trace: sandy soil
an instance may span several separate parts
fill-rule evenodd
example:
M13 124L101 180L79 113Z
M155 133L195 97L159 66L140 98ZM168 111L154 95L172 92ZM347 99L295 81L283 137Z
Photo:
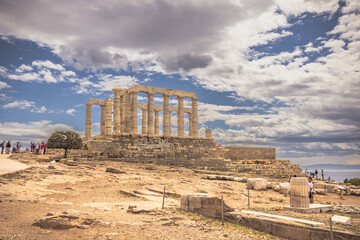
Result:
M201 179L202 174L195 170L183 168L146 164L146 165L106 161L84 161L67 165L71 160L54 163L45 162L49 156L35 156L28 154L19 154L12 158L30 166L30 168L11 174L0 176L0 239L154 239L278 239L276 237L230 223L226 223L224 227L216 220L180 210L179 196L186 193L197 192L209 193L218 196L223 195L226 203L236 209L247 209L247 192L245 183L226 181ZM335 213L307 214L301 214L282 210L288 204L290 199L272 190L250 192L252 210L273 213L286 216L291 216L318 221L325 222ZM54 212L78 212L89 218L98 220L98 224L89 225L84 228L71 228L63 230L45 229L32 225L36 221ZM347 195L344 201L337 194L329 194L325 196L316 196L316 203L359 205L359 197ZM351 231L359 232L360 224L360 216L352 214L352 226L344 227ZM158 193L162 191L164 186L169 194L165 200L165 209L161 209L162 201L162 195ZM110 167L121 170L125 173L110 173L105 170ZM340 225L335 225L336 228L345 228ZM127 210L134 209L133 213Z

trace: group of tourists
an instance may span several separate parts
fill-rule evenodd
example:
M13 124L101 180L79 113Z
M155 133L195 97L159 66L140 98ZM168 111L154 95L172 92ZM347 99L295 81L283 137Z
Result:
M307 168L305 171L305 175L307 176L311 176L313 178L318 178L318 175L319 173L317 169L314 170L314 172L309 172ZM325 179L324 176L324 171L325 170L321 169L321 178L324 179Z
M19 141L13 144L12 144L10 140L8 142L4 141L0 142L1 154L4 154L4 150L5 150L5 154L16 153L20 153L20 151L22 146ZM31 142L29 148L26 148L26 151L30 151L35 154L45 154L46 150L46 144L43 140L41 144L38 142Z
M4 139L4 141L0 143L1 150L1 154L4 154L4 148L5 150L5 154L9 154L10 152L13 153L19 153L22 145L21 146L20 142L17 142L13 144L12 145L10 139L7 143Z
M30 151L34 154L45 154L46 152L46 145L44 141L42 141L41 145L38 141L37 143L33 142L30 143Z

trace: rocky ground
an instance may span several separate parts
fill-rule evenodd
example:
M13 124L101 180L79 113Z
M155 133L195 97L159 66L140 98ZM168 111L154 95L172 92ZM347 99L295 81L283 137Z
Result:
M236 209L247 209L247 196L246 183L227 181L202 179L202 172L195 170L170 166L146 165L106 161L81 161L63 160L59 162L51 163L48 156L36 156L26 153L13 156L12 158L30 166L30 168L14 173L0 176L0 239L158 239L277 239L276 237L230 223L226 223L223 228L218 220L179 210L181 194L196 192L207 193L218 196L223 195L226 204ZM289 204L289 198L272 190L260 191L250 190L252 210L273 213L286 216L291 216L325 222L335 213L304 214L283 211L283 207ZM316 196L316 203L354 205L359 205L359 196L345 196L345 200L341 200L338 194L329 194L322 196ZM335 228L346 229L350 231L359 233L360 225L360 214L340 214L353 217L351 226L335 225ZM162 202L162 192L165 185L166 189L165 208L161 210Z

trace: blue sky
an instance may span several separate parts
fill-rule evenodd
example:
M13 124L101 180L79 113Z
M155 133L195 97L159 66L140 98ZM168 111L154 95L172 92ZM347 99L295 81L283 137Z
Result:
M247 0L217 1L194 0L180 1L161 0L125 1L30 1L0 1L0 139L26 142L44 140L55 130L74 130L84 135L85 103L88 98L113 98L111 89L115 87L126 88L138 84L197 92L199 99L199 119L200 135L207 128L212 129L215 140L224 145L240 146L277 147L277 157L305 165L313 163L333 163L360 164L360 89L359 66L360 38L359 1L334 1L276 0L254 1ZM93 106L93 135L99 132L99 107ZM176 133L176 114L172 118L174 135ZM139 102L146 102L145 96L138 94ZM161 104L161 97L156 95L154 100Z

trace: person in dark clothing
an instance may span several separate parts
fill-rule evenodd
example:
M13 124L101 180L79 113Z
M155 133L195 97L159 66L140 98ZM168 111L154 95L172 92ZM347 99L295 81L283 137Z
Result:
M321 171L322 179L324 179L324 170L322 168Z
M1 150L1 154L3 154L3 152L5 145L5 141L4 141L0 144Z
M10 152L11 144L10 139L6 144L6 154L9 154Z
M316 168L315 170L315 176L317 179L318 176L318 172Z

